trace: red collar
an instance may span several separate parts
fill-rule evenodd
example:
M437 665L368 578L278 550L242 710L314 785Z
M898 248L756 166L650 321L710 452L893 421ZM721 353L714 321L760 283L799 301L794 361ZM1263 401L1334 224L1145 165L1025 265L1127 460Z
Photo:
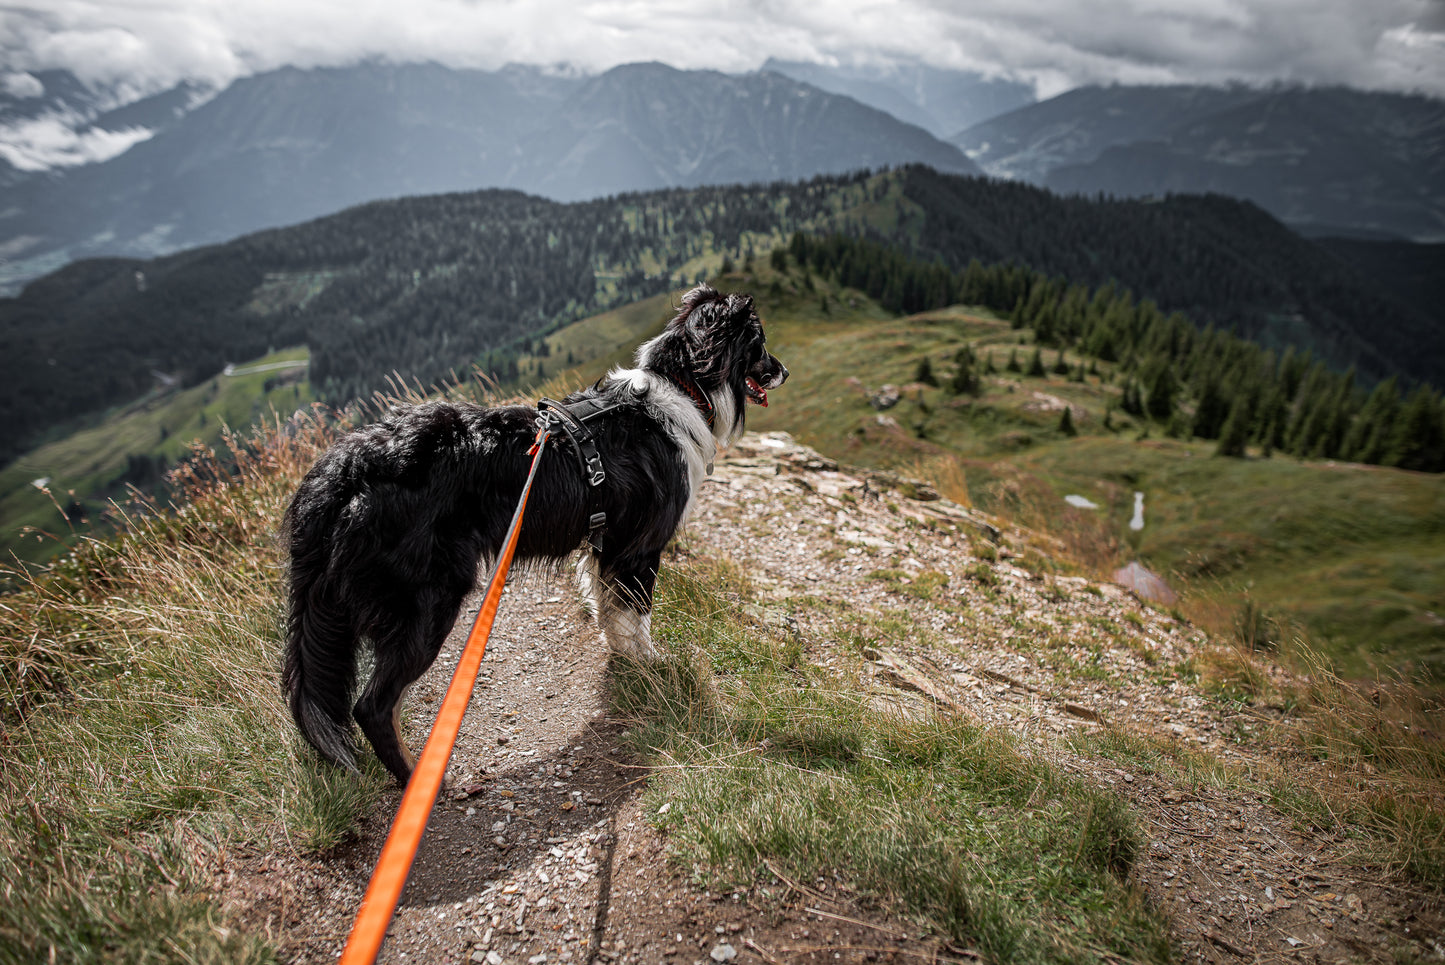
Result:
M715 414L714 407L707 397L692 379L684 379L669 375L670 380L691 398L706 420L709 429L714 428Z

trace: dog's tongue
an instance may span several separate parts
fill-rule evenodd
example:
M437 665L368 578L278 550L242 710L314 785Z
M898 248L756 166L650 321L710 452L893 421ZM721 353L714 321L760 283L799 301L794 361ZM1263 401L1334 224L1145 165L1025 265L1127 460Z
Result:
M749 400L763 407L768 407L767 393L755 379L748 377L746 383L749 389Z

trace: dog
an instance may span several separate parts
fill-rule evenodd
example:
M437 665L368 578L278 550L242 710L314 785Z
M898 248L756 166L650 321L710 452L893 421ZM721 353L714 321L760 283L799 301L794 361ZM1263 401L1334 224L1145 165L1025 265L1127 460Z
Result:
M353 717L384 765L404 786L416 761L398 729L403 694L432 664L477 581L480 566L497 558L530 468L539 410L521 405L490 407L439 401L395 407L384 420L353 431L335 442L305 475L284 514L281 536L289 555L289 601L282 685L300 734L326 759L356 771L350 722ZM514 556L520 565L561 566L588 538L576 567L580 593L613 653L655 660L649 613L662 550L686 519L717 450L742 434L747 404L768 405L767 391L783 385L789 370L766 349L764 330L750 296L701 285L688 292L661 334L639 346L633 369L615 369L593 386L562 401L597 413L586 421L605 469L605 481L593 488L580 469L582 444L557 432L542 454ZM372 674L352 707L358 660L364 644L374 655ZM596 539L594 513L605 513L605 528Z

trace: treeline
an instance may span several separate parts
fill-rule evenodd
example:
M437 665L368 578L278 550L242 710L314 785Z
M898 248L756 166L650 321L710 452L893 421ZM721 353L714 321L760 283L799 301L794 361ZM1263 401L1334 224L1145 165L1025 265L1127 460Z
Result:
M1405 394L1398 379L1390 376L1366 392L1352 369L1340 373L1309 353L1287 348L1280 354L1214 327L1197 328L1182 312L1164 313L1152 299L1141 299L1110 281L1092 288L1015 264L984 264L974 259L959 273L940 263L911 258L877 242L835 234L821 239L795 232L789 244L789 255L807 269L869 294L889 310L912 313L959 303L982 305L1011 320L1015 329L1032 328L1037 346L1065 348L1116 364L1122 380L1120 408L1134 417L1159 422L1168 434L1217 440L1220 454L1243 457L1247 444L1309 458L1339 459L1430 472L1445 472L1445 402L1436 390L1422 382ZM1044 374L1037 350L1032 374Z

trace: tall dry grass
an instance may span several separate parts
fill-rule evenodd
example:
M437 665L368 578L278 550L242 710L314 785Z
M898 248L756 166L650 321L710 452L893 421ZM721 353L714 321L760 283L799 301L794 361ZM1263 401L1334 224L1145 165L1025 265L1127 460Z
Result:
M175 474L175 504L127 514L116 536L85 539L44 574L12 571L19 590L0 600L0 685L4 693L0 805L9 818L0 829L0 961L265 961L272 955L261 943L228 926L227 915L204 888L213 854L236 846L297 851L324 849L338 841L383 785L379 773L356 779L321 767L295 737L278 688L284 564L274 532L289 493L319 451L347 422L317 415L226 438L227 457L201 449Z
M1259 715L1259 727L1283 757L1267 788L1276 804L1305 826L1355 834L1354 853L1359 862L1402 875L1437 891L1445 891L1445 704L1438 691L1398 675L1368 681L1343 679L1296 628L1281 647L1295 670L1286 672L1275 661L1280 655L1254 649L1239 641L1208 651L1196 660L1204 685L1244 708L1263 705L1274 710Z

